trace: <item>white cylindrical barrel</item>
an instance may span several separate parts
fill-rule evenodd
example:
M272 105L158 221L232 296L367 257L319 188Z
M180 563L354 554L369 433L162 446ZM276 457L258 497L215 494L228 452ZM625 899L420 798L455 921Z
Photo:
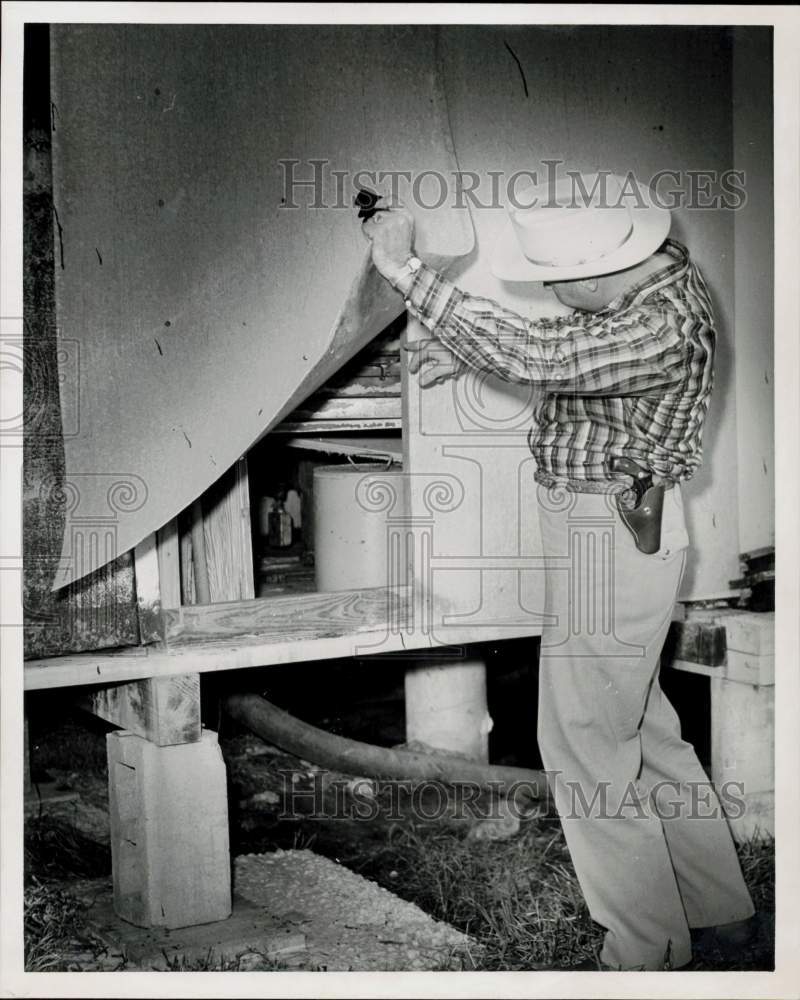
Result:
M460 661L423 660L405 671L406 739L408 743L419 743L456 753L475 760L488 761L488 739L492 724L487 705L485 660L478 658L468 658Z
M397 516L402 514L404 480L401 468L359 467L350 464L318 467L314 471L313 494L313 528L316 589L322 592L387 586L387 516Z
M374 470L347 465L317 467L314 472L313 532L314 536L316 589L323 592L385 586L389 582L387 517L402 519L405 508L405 479L400 468ZM409 743L418 743L456 753L475 760L488 762L488 737L491 725L487 707L485 662L481 659L447 660L426 658L424 650L420 650L420 659L407 668L405 678L406 738ZM398 576L405 579L405 571Z

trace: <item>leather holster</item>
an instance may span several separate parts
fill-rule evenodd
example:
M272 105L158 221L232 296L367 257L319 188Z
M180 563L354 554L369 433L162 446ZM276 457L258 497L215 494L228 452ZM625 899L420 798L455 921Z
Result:
M661 544L661 531L665 485L652 483L652 473L632 460L625 458L613 458L611 464L612 470L633 476L633 487L636 497L634 505L628 509L620 502L621 498L617 497L617 507L623 522L631 532L638 550L646 554L653 554L659 551Z

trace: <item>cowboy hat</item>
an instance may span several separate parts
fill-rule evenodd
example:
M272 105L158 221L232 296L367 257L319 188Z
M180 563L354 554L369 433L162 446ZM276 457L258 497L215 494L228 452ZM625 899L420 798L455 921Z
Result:
M514 205L509 207L509 217L494 248L491 270L496 277L509 281L561 281L576 280L620 271L639 263L654 253L667 237L671 220L669 211L656 205L651 190L630 174L626 177L605 173L583 174L571 173L553 183L532 184L515 192Z

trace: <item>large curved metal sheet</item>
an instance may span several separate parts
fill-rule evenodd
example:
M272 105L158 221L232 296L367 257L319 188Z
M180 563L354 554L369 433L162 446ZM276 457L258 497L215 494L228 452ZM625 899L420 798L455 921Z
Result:
M401 298L372 270L351 202L353 176L359 171L434 171L450 177L456 168L437 74L435 29L423 27L60 25L52 29L54 191L58 225L56 302L60 336L67 516L63 552L55 586L64 586L137 544L200 495L259 437L404 309ZM446 201L437 208L417 209L419 252L439 265L470 252L474 238L467 210L454 211ZM438 202L438 181L430 174L421 191L426 204ZM312 180L317 169L318 187L287 187L287 179Z

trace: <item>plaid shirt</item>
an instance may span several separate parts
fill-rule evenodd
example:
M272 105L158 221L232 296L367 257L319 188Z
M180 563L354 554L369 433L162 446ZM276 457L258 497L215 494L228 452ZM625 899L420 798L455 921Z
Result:
M506 381L532 383L542 389L534 402L529 444L537 465L536 480L547 486L574 481L630 480L610 471L610 458L624 455L650 468L661 480L688 480L702 460L701 434L713 381L712 368L715 339L712 305L704 281L682 245L668 239L661 249L674 260L624 292L599 312L579 312L553 319L528 320L493 301L464 293L426 265L396 285L404 294L408 310L469 368L491 372Z

